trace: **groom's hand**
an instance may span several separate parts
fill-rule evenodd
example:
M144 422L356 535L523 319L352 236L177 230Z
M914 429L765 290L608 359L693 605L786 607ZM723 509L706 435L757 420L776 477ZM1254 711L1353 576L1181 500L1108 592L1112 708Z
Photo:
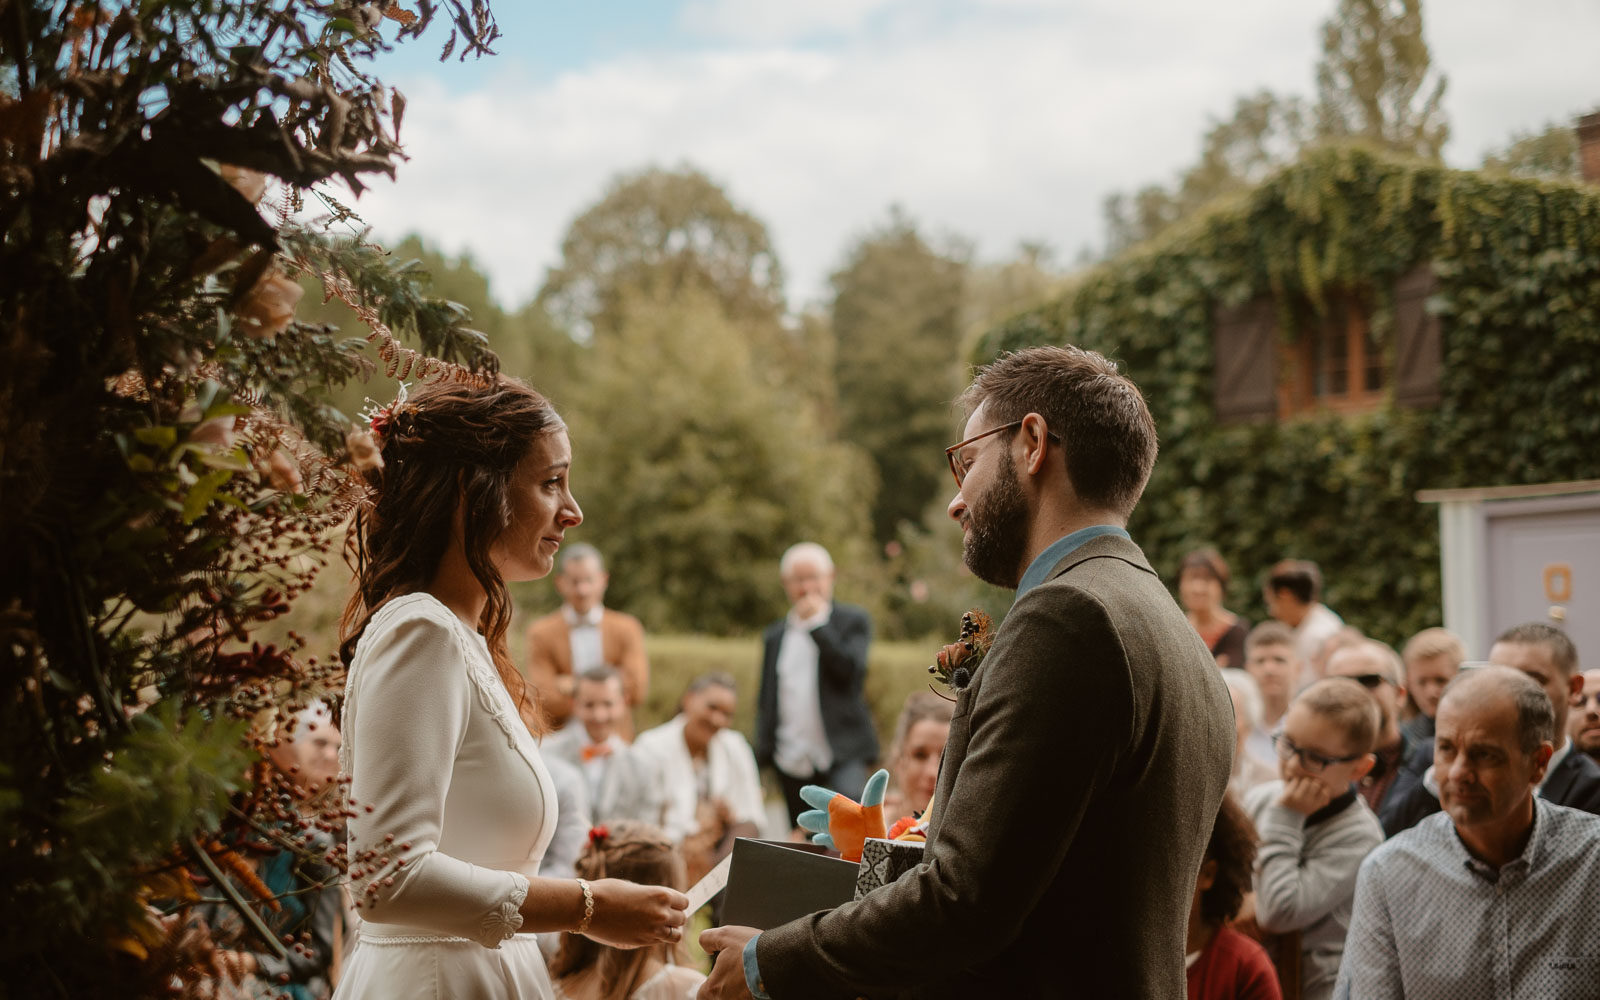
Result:
M704 951L715 954L715 962L710 975L697 993L697 1000L749 1000L752 996L745 976L743 954L746 944L760 932L756 928L739 926L724 926L707 930L700 935L699 944Z

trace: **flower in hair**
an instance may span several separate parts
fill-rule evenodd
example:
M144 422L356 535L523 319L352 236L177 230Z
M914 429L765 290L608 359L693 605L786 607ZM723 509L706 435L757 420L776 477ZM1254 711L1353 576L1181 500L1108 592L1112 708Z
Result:
M590 844L597 849L603 848L606 840L609 836L609 829L604 825L596 825L589 830L588 837Z
M401 383L394 401L384 406L368 396L365 401L367 405L361 410L361 416L380 443L392 426L394 417L407 402L409 385Z

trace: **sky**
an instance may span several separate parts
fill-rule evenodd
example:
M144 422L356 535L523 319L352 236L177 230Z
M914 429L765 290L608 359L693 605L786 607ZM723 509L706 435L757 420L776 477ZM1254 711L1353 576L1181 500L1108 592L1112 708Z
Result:
M1063 264L1102 241L1102 201L1108 194L1171 180L1196 157L1201 134L1242 95L1262 89L1312 98L1321 24L1335 0L926 0L590 0L554 4L502 1L493 5L504 35L492 59L438 62L441 27L379 59L377 73L407 96L401 139L409 156L392 183L379 177L353 207L383 240L414 232L450 255L468 254L490 277L493 294L507 308L529 301L558 255L564 230L621 172L693 164L767 225L784 268L791 309L826 301L829 279L851 244L901 207L931 234L965 237L983 259L1003 259L1025 241L1045 243ZM1433 0L1424 10L1434 66L1449 77L1444 104L1453 127L1446 162L1469 168L1509 137L1600 106L1600 67L1592 49L1600 31L1597 0Z

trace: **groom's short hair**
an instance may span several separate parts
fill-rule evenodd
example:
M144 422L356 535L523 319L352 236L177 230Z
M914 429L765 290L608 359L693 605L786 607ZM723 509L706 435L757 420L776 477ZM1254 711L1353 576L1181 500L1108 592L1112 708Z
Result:
M1061 441L1068 477L1077 495L1088 505L1114 510L1125 516L1133 510L1150 476L1157 454L1157 437L1153 419L1136 385L1118 371L1116 364L1098 353L1069 345L1037 347L1004 354L979 370L960 400L969 414L981 404L998 425L1020 420L1030 413L1038 413Z

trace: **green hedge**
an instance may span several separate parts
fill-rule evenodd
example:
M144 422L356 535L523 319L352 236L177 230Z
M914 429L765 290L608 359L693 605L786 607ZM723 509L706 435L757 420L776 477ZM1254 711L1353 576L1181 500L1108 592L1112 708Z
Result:
M1089 272L1051 303L1008 320L979 342L974 362L1029 345L1071 343L1113 356L1145 392L1162 437L1162 457L1129 529L1169 581L1184 550L1215 543L1236 569L1230 605L1255 620L1265 616L1258 590L1264 569L1282 556L1312 558L1324 568L1327 603L1371 635L1393 643L1441 619L1437 510L1413 497L1421 489L1547 482L1600 477L1600 189L1578 185L1504 178L1400 159L1355 147L1323 147L1249 193ZM1383 339L1389 326L1387 291L1399 275L1421 261L1432 261L1440 286L1430 305L1441 317L1444 346L1440 404L1428 410L1384 409L1352 418L1323 414L1244 426L1221 426L1213 418L1211 314L1216 303L1236 305L1264 295L1320 301L1324 289L1365 288L1380 302L1373 329Z

